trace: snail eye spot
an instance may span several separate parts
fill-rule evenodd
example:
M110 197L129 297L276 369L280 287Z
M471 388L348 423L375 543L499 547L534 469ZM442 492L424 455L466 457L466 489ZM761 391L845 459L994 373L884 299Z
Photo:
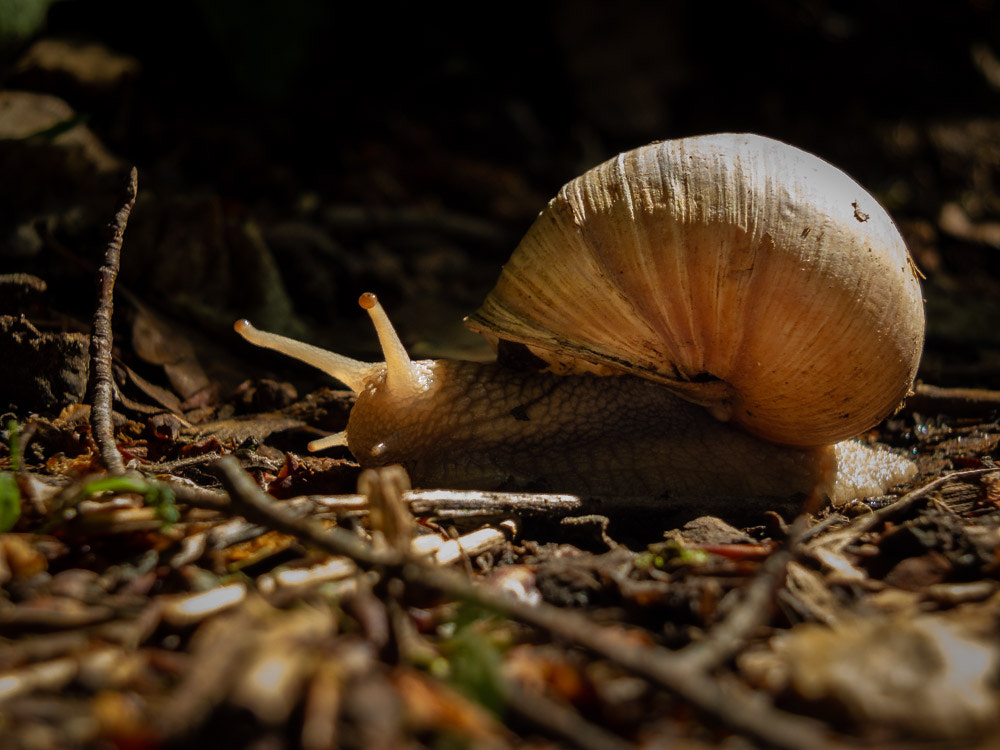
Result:
M510 414L516 421L530 421L530 417L528 416L526 406L524 405L520 405L510 410Z

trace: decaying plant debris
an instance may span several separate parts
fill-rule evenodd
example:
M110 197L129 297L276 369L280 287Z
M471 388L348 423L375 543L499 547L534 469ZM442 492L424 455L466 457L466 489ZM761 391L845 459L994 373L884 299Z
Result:
M414 489L398 468L362 473L344 452L310 456L304 445L344 426L352 398L238 346L230 325L244 313L288 335L336 338L337 348L363 352L375 340L353 306L358 293L372 288L393 302L406 337L413 319L442 334L414 348L454 355L473 346L451 327L476 304L520 232L574 160L539 129L529 102L447 99L474 123L507 121L540 178L507 152L493 160L453 147L431 127L398 118L373 135L364 116L335 149L305 115L282 135L309 144L298 169L315 170L307 180L217 113L141 97L142 63L99 45L44 37L18 55L0 97L0 188L0 255L12 268L0 275L0 462L0 749L326 748L990 748L1000 744L1000 355L996 246L1000 209L996 119L980 116L860 117L868 145L815 128L826 112L803 115L797 131L845 157L856 147L924 272L931 332L919 387L903 409L867 436L913 456L919 476L894 494L834 508L817 503L737 508L718 517L657 507L600 512L577 496ZM643 45L642 38L594 38L582 23L600 4L576 3L558 19L568 65L591 121L647 122L666 130L661 93L681 85L650 72L631 79L641 97L588 58ZM997 88L994 53L977 35L971 60L992 96ZM682 71L686 52L680 43L652 59ZM135 186L123 154L142 154ZM644 10L650 30L674 11ZM427 105L452 127L444 97ZM582 153L595 136L572 123ZM387 99L381 91L365 95L368 108ZM683 126L705 131L710 115Z

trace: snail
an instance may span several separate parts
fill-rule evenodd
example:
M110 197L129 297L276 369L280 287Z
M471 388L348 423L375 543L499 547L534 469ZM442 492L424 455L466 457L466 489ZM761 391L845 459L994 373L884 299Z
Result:
M905 458L849 440L895 412L912 387L923 344L924 314L917 272L894 222L876 200L841 170L793 146L752 134L717 134L654 143L620 154L566 184L533 223L505 266L494 289L465 324L496 344L496 362L411 361L374 294L361 295L384 352L385 362L363 363L236 322L235 328L246 340L302 360L337 378L358 395L345 432L310 443L310 450L346 444L363 467L402 463L416 486L572 492L592 497L648 497L675 500L762 498L821 493L837 501L881 493L916 471Z

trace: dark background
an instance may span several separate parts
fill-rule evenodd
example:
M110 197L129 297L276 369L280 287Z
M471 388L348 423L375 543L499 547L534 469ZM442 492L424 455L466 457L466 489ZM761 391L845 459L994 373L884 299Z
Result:
M140 196L123 254L122 284L144 303L213 343L241 352L228 327L234 316L252 315L265 325L356 353L373 354L374 340L354 304L360 291L377 290L417 354L477 350L457 325L488 289L518 238L562 183L621 150L656 140L719 131L753 131L781 139L819 154L852 174L890 208L927 278L929 337L922 378L943 385L1000 387L1000 316L996 300L1000 245L1000 119L1000 17L990 0L923 2L768 1L739 3L549 2L444 6L226 0L133 3L67 0L51 5L44 28L6 45L2 78L7 88L51 93L66 99L120 162L121 170L96 178L28 170L5 181L0 196L17 209L2 222L5 233L44 216L51 234L31 253L7 251L6 266L43 275L49 283L49 302L86 321L94 300L89 279L52 247L94 264L102 252L99 228L112 216L127 165L140 168ZM135 72L111 88L96 90L65 76L22 64L33 41L51 38L100 41L111 51L135 58Z
M501 12L472 4L446 10L427 5L330 3L322 0L215 0L133 3L68 0L51 7L47 33L96 37L116 50L136 56L143 64L137 115L157 116L157 121L121 134L111 143L136 159L154 159L180 144L192 117L245 133L314 184L335 179L339 159L352 144L371 139L393 140L408 128L423 131L450 150L534 167L541 160L589 158L588 147L603 156L655 139L721 131L754 131L797 142L841 163L865 147L876 127L947 117L981 117L995 110L997 97L973 62L975 44L989 46L1000 34L993 2L837 2L778 0L721 5L701 2L543 2L503 4ZM852 167L863 168L867 161L855 158Z

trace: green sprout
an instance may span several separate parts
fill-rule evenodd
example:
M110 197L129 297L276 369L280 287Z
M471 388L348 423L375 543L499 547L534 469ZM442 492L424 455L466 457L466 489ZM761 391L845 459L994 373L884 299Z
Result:
M10 471L18 471L21 463L21 455L19 435L19 427L16 421L10 420L7 425L8 433L8 451L10 467Z
M6 533L14 527L21 515L21 497L16 478L14 474L21 466L19 432L17 423L12 420L7 423L8 433L8 450L10 471L0 473L0 533Z
M0 533L6 533L14 527L21 514L21 498L15 475L10 472L1 472L0 477Z
M164 483L146 480L141 478L123 476L125 477L105 477L85 483L75 497L73 504L80 501L105 492L132 492L143 495L146 506L153 508L158 519L162 521L168 527L179 520L180 515L175 503L175 495L172 489Z
M505 702L501 673L502 661L502 638L496 631L496 614L470 604L463 604L453 620L454 633L440 645L448 666L447 677L452 686L496 715L502 715Z
M710 554L699 548L689 548L672 540L667 542L653 545L646 551L636 556L634 563L635 569L646 569L653 568L662 570L676 568L684 566L701 566L707 564Z

